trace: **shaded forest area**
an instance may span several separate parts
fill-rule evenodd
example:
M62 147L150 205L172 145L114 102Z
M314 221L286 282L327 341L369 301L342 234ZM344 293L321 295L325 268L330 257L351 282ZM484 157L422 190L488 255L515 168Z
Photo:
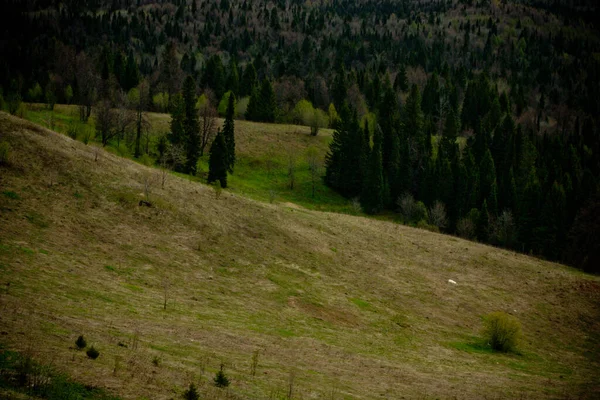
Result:
M232 0L210 1L96 1L5 1L2 28L1 100L9 111L17 111L19 101L80 104L82 121L88 119L94 109L114 107L132 97L135 108L169 113L187 75L194 78L197 93L216 110L232 92L237 96L236 116L266 122L296 122L336 128L327 162L326 183L349 198L358 198L365 212L399 211L404 221L573 264L591 272L599 266L598 190L600 171L598 120L600 113L600 36L594 22L598 20L598 8L593 1L451 1L246 1ZM138 97L126 95L137 89Z

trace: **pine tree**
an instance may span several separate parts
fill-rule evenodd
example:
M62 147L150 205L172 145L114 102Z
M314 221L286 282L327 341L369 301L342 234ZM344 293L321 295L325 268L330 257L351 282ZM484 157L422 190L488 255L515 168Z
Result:
M484 200L479 217L476 229L476 233L478 238L480 242L486 242L488 238L489 226L489 214L488 210L487 201Z
M233 173L234 165L236 160L235 149L235 136L234 132L235 130L234 123L235 101L235 95L231 93L228 100L228 104L223 128L223 134L225 142L227 149L227 159L228 169L230 173Z
M136 62L133 54L130 54L128 58L127 57L127 62L125 70L125 83L123 87L124 91L128 91L138 85L140 81L140 74L138 66Z
M254 89L257 84L257 73L254 64L250 62L246 67L244 71L242 79L240 85L240 91L239 95L242 97L249 96L252 94Z
M365 177L362 182L363 188L360 200L362 208L367 214L374 214L382 210L384 203L384 185L382 169L382 161L381 142L377 141L370 152L368 166Z
M458 157L459 150L457 142L458 133L459 129L458 124L458 119L453 109L451 109L446 118L445 125L440 143L438 157L447 158L452 164L456 161Z
M260 93L260 106L259 121L264 122L275 122L276 112L276 101L273 89L271 82L266 78L262 83Z
M226 89L233 92L234 94L239 95L240 93L240 81L238 68L237 64L233 58L232 58L229 65L229 72L227 80Z
M495 168L493 159L490 151L488 150L485 154L480 166L480 201L487 200L486 204L489 208L489 211L493 213L497 212L497 188Z
M403 110L401 123L404 136L409 142L411 167L411 176L413 180L413 185L419 187L422 173L427 167L429 161L429 157L427 149L431 144L427 145L427 137L423 129L423 114L421 108L421 98L419 90L417 86L413 85Z
M395 90L399 90L403 92L407 91L409 87L408 84L408 80L406 72L406 69L404 65L401 65L399 70L395 78L394 83L394 88Z
M340 111L340 119L336 126L330 146L329 150L326 156L326 170L325 181L327 185L337 190L343 195L347 197L352 197L360 194L362 187L361 181L363 172L360 169L363 146L363 137L364 133L360 128L356 113L351 111L345 103Z
M213 55L206 64L205 70L201 82L203 87L208 87L212 89L217 99L221 99L226 90L226 78L222 62L221 57L217 55Z
M210 152L209 163L208 183L210 184L214 182L219 181L222 188L227 188L228 155L227 146L225 141L224 134L220 131L219 131L211 146Z
M185 111L185 117L183 125L187 141L186 144L186 152L187 158L185 168L186 173L192 175L196 175L197 164L200 154L200 130L197 112L196 109L196 96L195 91L196 89L195 80L189 75L184 82L183 92L183 96Z
M184 125L185 117L185 104L183 98L181 94L176 94L172 99L171 115L170 130L170 134L168 135L170 142L174 145L183 144L186 140Z
M337 72L333 83L332 92L333 102L336 108L336 109L340 110L347 98L347 92L348 88L346 78L346 73L345 69L342 65Z
M247 109L246 108L245 117L246 119L252 121L259 121L260 115L260 94L258 89L256 86L252 89L251 93Z

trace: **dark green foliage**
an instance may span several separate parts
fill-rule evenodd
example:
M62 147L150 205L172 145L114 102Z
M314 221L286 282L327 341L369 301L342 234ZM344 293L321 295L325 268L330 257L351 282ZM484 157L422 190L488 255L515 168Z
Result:
M191 383L188 389L184 392L183 397L186 400L199 400L200 398L198 391L194 383Z
M83 336L84 335L80 335L76 341L75 343L78 349L84 349L87 345L87 343Z
M271 83L268 79L264 79L259 89L255 88L252 93L250 99L247 110L245 115L248 120L260 122L275 122L276 112L277 107L276 104L275 97Z
M249 63L246 67L244 71L243 77L240 83L240 96L243 97L251 95L254 89L257 85L257 75L255 67L253 63Z
M202 86L212 89L217 99L221 99L227 89L226 87L227 79L224 70L221 58L217 55L213 55L207 62L201 82Z
M338 111L343 107L344 102L347 101L347 91L348 89L346 77L346 72L343 66L337 71L333 84L332 93L333 103Z
M175 145L185 143L186 139L184 126L186 109L184 100L182 95L176 94L172 99L171 113L170 132L168 136L170 142Z
M92 345L86 352L87 356L91 359L94 360L98 358L100 354L98 350L96 350Z
M427 143L427 136L423 130L424 125L423 114L421 108L421 99L420 92L417 86L413 85L402 112L401 125L404 134L404 138L409 144L410 151L409 156L411 164L411 191L415 191L429 162L428 150L432 145Z
M567 261L573 265L590 273L600 273L600 197L598 195L593 199L589 200L583 208L579 211L569 235L569 245L567 255Z
M209 184L214 182L219 181L222 189L227 187L227 174L229 163L228 151L223 132L219 131L212 144L210 150L209 165L208 182Z
M487 241L489 233L489 214L488 209L487 202L488 201L484 200L479 216L476 227L476 234L478 239L483 242Z
M399 90L405 92L409 89L408 83L408 79L406 73L406 69L404 65L401 65L397 74L394 81L394 88L395 90Z
M361 206L364 211L369 214L374 214L382 210L384 205L384 184L382 166L381 141L376 141L371 152L370 152L366 175L363 180L363 189L360 198Z
M486 201L491 213L496 214L497 212L497 194L496 171L493 158L489 149L484 156L479 169L480 173L480 197L479 201Z
M362 151L364 150L363 141L364 136L362 131L359 126L357 116L355 112L351 112L345 103L340 112L340 119L334 132L326 158L325 164L326 168L325 181L327 185L337 190L343 195L347 197L354 197L360 194L362 186L362 172L359 168L363 159Z
M234 165L236 160L235 149L235 129L234 124L235 102L235 96L232 92L228 99L228 103L223 129L223 134L225 142L227 149L227 163L229 172L233 172Z
M216 374L214 378L214 382L215 386L222 388L227 387L229 386L230 382L224 372L224 366L222 363L219 370Z
M239 72L237 64L233 58L232 58L230 62L226 86L226 90L232 91L234 94L239 95L240 93L240 81Z
M189 75L184 82L183 93L183 98L185 113L183 123L184 133L186 140L186 157L185 172L191 175L196 175L197 163L200 156L200 130L197 111L196 108L195 80Z

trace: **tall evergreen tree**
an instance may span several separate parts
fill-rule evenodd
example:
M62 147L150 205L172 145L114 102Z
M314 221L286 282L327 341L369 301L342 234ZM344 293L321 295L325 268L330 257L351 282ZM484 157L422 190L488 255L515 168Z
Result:
M478 240L482 242L486 242L488 238L489 232L489 214L487 202L488 201L484 200L481 209L478 222L477 221L476 232Z
M347 93L348 89L346 73L345 69L342 65L338 70L335 77L333 82L332 91L333 103L338 111L343 105L343 104L347 99Z
M197 111L196 110L196 86L195 81L190 75L184 80L183 92L183 96L185 111L185 117L183 125L187 141L186 146L186 152L187 158L185 168L186 173L193 175L196 175L197 164L200 154L200 130Z
M277 106L275 96L271 82L266 78L262 83L260 93L260 116L259 120L263 122L275 122Z
M253 63L249 63L246 67L244 71L242 79L240 83L240 91L239 96L243 97L252 95L254 89L257 85L257 73L255 67Z
M234 93L238 96L240 95L240 81L239 72L237 64L233 58L230 60L228 75L226 86L226 90L232 91Z
M423 129L423 114L421 108L421 98L419 90L417 86L413 84L409 95L406 100L406 103L403 109L401 123L404 136L409 142L411 169L412 182L413 188L413 194L419 186L419 181L429 162L429 156L427 150L427 142L427 137Z
M209 163L208 184L219 181L222 188L227 188L228 155L227 147L223 133L220 130L212 143L210 151Z
M227 150L227 155L228 171L233 174L234 165L236 160L235 149L235 130L234 123L235 101L235 96L232 92L229 97L223 129L223 134Z
M362 187L362 172L360 168L362 156L361 151L363 148L363 134L358 123L356 112L351 112L347 104L344 104L340 112L340 119L336 126L330 146L329 151L326 156L326 170L325 181L327 185L337 190L344 196L349 197L360 195Z
M381 141L377 140L374 144L373 148L370 152L368 166L365 176L362 183L363 187L360 199L361 205L364 211L369 214L374 214L382 210L384 203L384 184L382 166L382 162Z
M178 93L172 98L171 117L169 139L172 144L177 145L182 144L186 142L186 138L184 125L185 117L185 111L186 113L185 104L182 95Z
M480 166L480 191L481 201L485 200L490 212L494 214L497 212L497 186L494 162L490 151L488 150L485 154Z

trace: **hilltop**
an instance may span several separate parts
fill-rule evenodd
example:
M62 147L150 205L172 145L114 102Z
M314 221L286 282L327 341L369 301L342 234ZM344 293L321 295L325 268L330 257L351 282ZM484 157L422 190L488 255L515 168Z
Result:
M225 191L218 197L211 187L169 174L162 188L160 172L0 112L0 142L8 142L13 150L10 164L0 167L0 264L2 345L31 354L85 384L102 387L125 398L178 398L189 383L196 381L204 398L285 398L293 380L293 398L597 398L600 393L599 369L600 341L600 279L567 267L480 244L387 222L348 215L308 210L293 204L268 204ZM521 320L525 337L517 354L494 354L481 344L482 316L494 311L506 311ZM101 352L94 362L72 347L81 333ZM228 391L214 388L210 383L222 362L233 384ZM259 351L256 375L250 374L253 353ZM148 197L154 207L139 207L139 201Z

